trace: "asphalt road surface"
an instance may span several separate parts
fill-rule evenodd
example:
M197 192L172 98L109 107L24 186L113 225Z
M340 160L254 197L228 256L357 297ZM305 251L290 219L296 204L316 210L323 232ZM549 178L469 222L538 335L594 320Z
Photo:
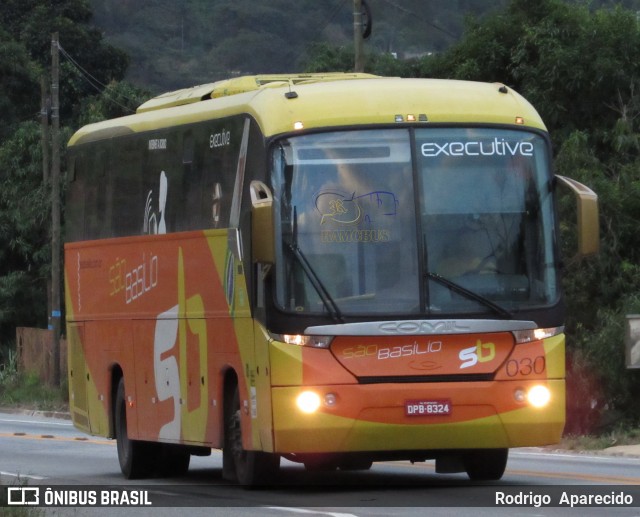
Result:
M12 487L61 487L76 490L123 488L149 493L154 508L41 508L46 515L130 515L187 515L274 516L305 516L360 517L398 515L517 515L626 515L640 517L640 457L633 458L591 454L571 454L532 449L512 450L506 472L502 480L480 485L471 483L465 474L436 475L434 462L414 464L407 462L375 463L371 470L362 472L308 472L301 466L283 460L280 477L269 487L247 490L224 481L221 476L222 456L218 450L209 457L193 457L189 473L184 477L126 481L121 475L114 441L88 436L77 430L67 420L17 414L0 413L0 484ZM565 493L566 499L590 493L632 498L634 503L617 506L605 505L576 508L543 505L547 496L556 502ZM516 506L502 507L506 503L515 502Z

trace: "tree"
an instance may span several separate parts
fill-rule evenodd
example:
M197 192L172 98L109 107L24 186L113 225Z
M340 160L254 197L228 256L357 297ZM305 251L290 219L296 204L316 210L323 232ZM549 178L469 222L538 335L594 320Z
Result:
M593 392L603 392L603 399L594 403L618 411L630 419L640 419L640 406L636 403L640 390L640 378L624 368L623 325L625 312L640 310L640 238L636 227L640 216L640 133L637 128L640 117L640 35L636 13L619 7L591 11L585 5L553 0L513 0L506 10L470 24L464 38L447 52L421 60L421 71L423 75L507 83L528 98L546 121L558 150L556 172L578 179L591 186L599 195L601 209L602 249L597 260L567 263L564 281L568 304L567 330L569 355L582 370L571 374L591 379ZM566 242L571 239L571 231L564 222L563 227ZM569 257L570 248L563 255Z
M0 177L3 187L0 191L0 337L5 341L15 337L15 326L33 326L46 324L47 304L47 281L49 277L51 252L48 240L49 189L42 181L41 164L37 161L40 156L40 128L36 122L23 122L0 146Z
M9 34L0 27L0 112L3 120L0 126L0 140L8 134L12 125L17 122L33 118L38 109L39 96L34 96L32 92L39 91L39 69L30 59L26 48L20 43L12 40Z
M60 43L67 55L76 61L88 73L82 77L72 72L75 67L68 59L61 61L62 72L60 76L67 79L60 83L61 119L69 120L73 113L73 109L82 97L94 94L109 82L122 80L128 65L128 59L125 53L103 42L102 33L90 25L91 15L89 0L58 0L45 2L41 0L4 0L0 5L0 29L13 44L21 48L21 63L28 63L28 67L37 71L36 76L49 68L51 59L51 34L58 31ZM36 86L32 89L30 106L35 103L38 112L39 96L33 95L33 91L39 91L39 79L35 79ZM23 84L25 91L29 91L29 85ZM6 81L0 76L0 85Z
M271 0L265 3L248 0L91 0L95 13L96 24L104 30L110 42L128 51L133 63L128 76L129 80L158 92L211 82L237 74L292 73L301 71L314 58L307 53L312 46L326 44L337 47L348 45L353 41L352 1L343 0L319 1L313 0ZM375 54L395 54L400 57L417 56L446 49L461 35L465 13L479 14L504 6L508 0L451 0L447 2L426 2L422 0L369 0L375 22L373 33L366 46Z
M67 141L73 127L78 127L81 122L130 113L144 95L140 90L118 83L126 71L127 59L124 53L104 43L100 32L88 25L92 15L86 0L4 0L0 5L0 108L2 115L0 126L0 280L0 352L14 339L16 326L44 326L47 322L47 307L51 252L49 243L50 207L50 187L42 182L40 131L38 121L40 113L40 75L51 66L51 33L58 30L63 53L61 76L61 98L62 145Z
M576 5L560 0L541 0L535 3L524 0L513 0L505 11L478 21L471 22L463 40L446 53L423 60L423 75L505 83L523 94L540 112L557 142L564 139L575 130L591 130L602 144L605 136L597 127L612 127L618 115L611 107L621 97L625 102L630 98L638 80L638 66L640 55L640 43L635 13L620 8L591 11L584 5Z
M77 119L77 127L107 119L111 119L135 113L137 107L150 98L150 93L126 82L112 82L99 94L82 99Z
M310 73L317 72L352 72L354 67L354 53L353 46L337 47L325 44L315 44L308 51L309 58L304 67L305 71ZM365 57L364 71L375 75L388 76L417 77L418 73L417 60L400 60L387 53L376 53L366 52Z

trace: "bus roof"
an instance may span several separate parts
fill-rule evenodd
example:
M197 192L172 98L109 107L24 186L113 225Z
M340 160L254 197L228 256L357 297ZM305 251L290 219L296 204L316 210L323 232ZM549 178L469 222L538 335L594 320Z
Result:
M136 114L85 126L75 133L69 142L70 146L120 135L153 130L241 114L249 114L255 119L266 137L294 131L294 124L301 123L304 129L347 126L390 124L409 121L407 115L412 115L417 122L520 125L546 130L537 112L522 96L501 84L452 80L387 78L365 74L334 73L326 74L266 75L241 77L163 94L140 105Z

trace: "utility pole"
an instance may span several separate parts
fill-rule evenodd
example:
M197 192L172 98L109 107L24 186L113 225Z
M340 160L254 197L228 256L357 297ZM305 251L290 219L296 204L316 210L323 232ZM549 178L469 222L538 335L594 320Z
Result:
M354 24L354 42L355 56L354 71L357 73L365 71L364 70L363 41L362 5L362 0L353 0L353 6L354 10L353 14Z
M47 83L48 78L45 72L40 78L41 94L41 110L40 114L41 128L42 167L42 179L44 186L49 185L50 171L50 132L49 128L50 102L49 90ZM47 314L51 313L51 277L47 282Z
M49 170L50 166L49 155L49 116L50 102L48 94L46 81L47 81L46 75L42 75L40 80L41 92L41 135L42 157L42 163L43 181L47 182L49 178Z
M52 382L55 387L60 386L60 345L61 323L61 283L60 279L61 263L60 240L61 240L60 221L60 138L59 131L60 127L59 114L59 53L58 32L52 34L51 48L52 60L51 107L51 119L52 123L51 140L52 149L51 158L51 217L52 221L51 240L52 255L51 276L51 314L49 327L53 330L52 377Z

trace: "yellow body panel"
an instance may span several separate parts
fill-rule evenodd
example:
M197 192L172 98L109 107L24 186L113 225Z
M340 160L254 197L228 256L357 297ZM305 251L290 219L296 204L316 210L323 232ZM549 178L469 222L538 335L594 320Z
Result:
M272 372L271 377L273 386L298 386L303 384L302 365L302 348L277 342L273 342L271 346L271 358Z
M502 85L483 83L429 79L409 79L374 77L363 78L347 74L345 80L312 81L291 85L286 81L265 84L254 89L239 89L240 93L197 102L191 101L161 109L155 108L133 115L85 126L70 139L69 146L120 134L146 131L247 113L255 119L266 137L293 131L295 122L302 122L305 129L331 127L394 123L396 115L425 114L430 123L455 123L516 124L516 117L523 117L523 126L545 130L545 126L534 108L517 93L509 89L504 93L499 92ZM298 97L288 99L285 95L292 89ZM164 106L161 98L155 103Z
M110 420L104 402L104 395L100 393L96 386L94 379L88 367L83 347L84 325L80 324L69 324L67 328L67 336L68 356L67 361L69 385L69 396L71 416L75 426L90 434L104 436L108 436L110 432ZM68 299L66 305L68 312L73 306ZM65 291L67 298L69 295L69 286L65 284ZM67 313L67 317L73 317Z

